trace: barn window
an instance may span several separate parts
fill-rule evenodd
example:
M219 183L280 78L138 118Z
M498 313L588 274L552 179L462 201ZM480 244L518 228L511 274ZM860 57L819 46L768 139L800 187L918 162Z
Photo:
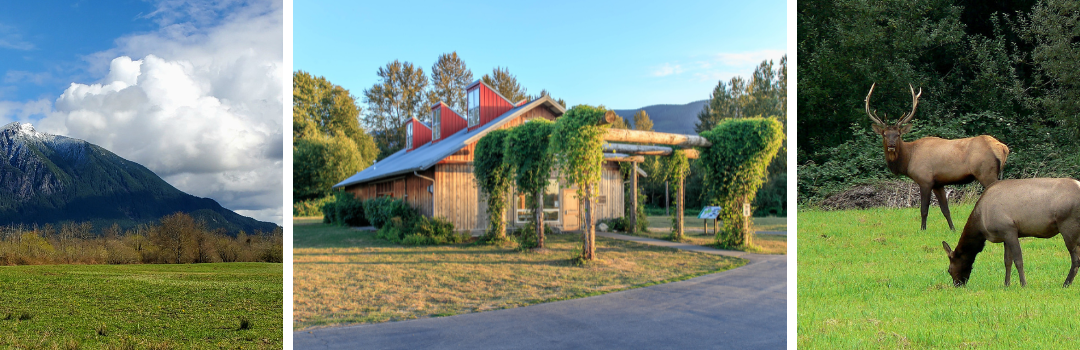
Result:
M432 133L432 140L438 140L441 136L441 120L440 116L441 106L432 111L431 117Z
M543 214L545 222L558 222L560 213L559 198L559 183L555 180L549 180L548 185L544 190L543 201ZM528 208L527 204L532 197L532 194L518 194L515 199L516 216L515 221L518 223L524 223L529 221L531 214L531 208Z
M407 124L406 129L406 144L405 149L412 149L413 139L413 124L411 121Z
M468 126L474 126L479 124L480 116L480 99L479 94L480 88L478 87L468 92L468 109L467 113L468 121Z

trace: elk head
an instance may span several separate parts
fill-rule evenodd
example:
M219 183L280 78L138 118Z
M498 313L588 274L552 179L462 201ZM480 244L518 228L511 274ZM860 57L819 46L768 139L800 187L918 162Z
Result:
M956 251L952 250L948 244L943 241L943 247L950 261L948 272L954 281L953 285L957 287L965 286L969 279L973 265L973 259L969 259L959 256Z
M883 136L883 143L885 150L887 161L895 161L899 156L899 147L902 141L901 135L909 132L911 127L908 123L913 117L917 107L919 98L922 92L921 87L917 95L912 86L909 84L912 96L912 108L910 112L902 115L900 119L893 125L887 125L882 119L877 117L876 112L871 110L870 105L870 98L876 83L874 83L864 101L866 112L872 121L874 122L873 129L878 134Z

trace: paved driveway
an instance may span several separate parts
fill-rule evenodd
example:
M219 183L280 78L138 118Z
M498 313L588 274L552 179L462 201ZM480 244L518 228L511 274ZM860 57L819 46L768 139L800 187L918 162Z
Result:
M736 256L751 260L744 267L682 281L583 298L501 310L446 317L319 329L294 333L294 348L299 349L781 349L786 347L786 255L763 255L724 251L644 238L605 233L600 235L660 245L677 246L699 251L706 249L709 253Z

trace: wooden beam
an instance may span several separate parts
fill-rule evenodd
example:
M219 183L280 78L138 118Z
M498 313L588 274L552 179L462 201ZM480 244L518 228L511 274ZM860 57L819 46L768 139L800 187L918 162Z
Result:
M644 162L644 156L631 156L627 154L613 153L605 153L604 156L605 160L609 161L624 162Z
M671 147L638 145L605 143L603 146L603 152L609 152L639 155L670 155L673 151ZM695 149L684 149L683 151L688 159L699 159L699 152Z
M637 181L638 173L637 161L632 162L633 169L630 174L631 180L630 186L631 188L630 195L631 193L631 208L629 216L629 227L625 229L627 233L636 233L638 225L637 224L638 188L638 179Z
M634 143L671 145L684 148L697 147L710 147L712 143L700 136L643 131L623 129L609 129L607 133L604 137L604 141L613 142L625 142Z
M602 121L598 123L598 125L611 124L619 117L613 110L608 110L605 114Z

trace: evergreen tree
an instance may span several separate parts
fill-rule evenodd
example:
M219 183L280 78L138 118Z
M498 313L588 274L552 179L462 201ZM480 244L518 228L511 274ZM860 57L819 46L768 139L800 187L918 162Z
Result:
M440 55L437 62L432 66L431 75L431 90L427 92L428 107L442 101L459 113L467 113L466 96L466 86L472 82L473 75L456 53L452 53Z
M490 75L486 74L482 77L483 82L500 94L515 104L528 97L526 89L522 88L516 79L516 77L509 72L508 68L496 67Z
M409 62L401 62L396 60L380 68L377 73L381 80L369 89L364 89L364 101L368 104L367 113L363 119L364 124L371 130L380 152L379 159L384 158L396 152L405 146L405 122L414 117L423 120L428 113L425 105L424 91L427 85L427 79L422 69Z
M530 101L544 96L550 96L550 93L545 89L543 89L538 97L530 97L529 99ZM569 108L564 100L560 98L556 99L557 98L551 97L564 108Z

